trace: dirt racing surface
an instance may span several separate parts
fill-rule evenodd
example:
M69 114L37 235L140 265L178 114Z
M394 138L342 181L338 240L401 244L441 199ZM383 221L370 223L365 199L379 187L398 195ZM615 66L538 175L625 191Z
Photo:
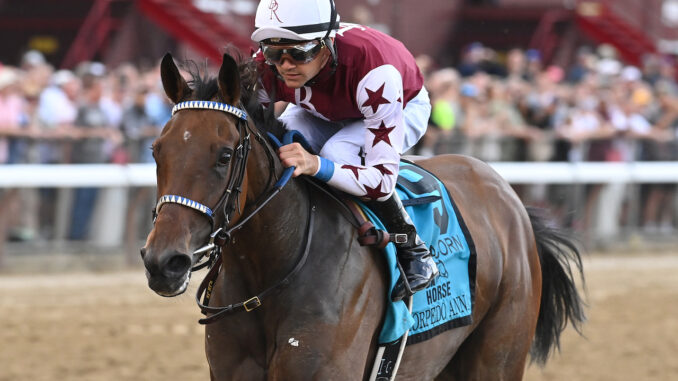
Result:
M193 279L189 292L177 298L167 299L156 295L147 288L143 268L137 271L48 275L0 275L0 380L70 380L180 380L185 381L209 379L203 346L202 327L196 323L200 315L193 301L194 290L201 275ZM678 253L635 256L603 254L590 257L585 260L589 306L589 321L584 327L585 339L569 328L562 337L562 352L552 357L545 369L529 366L525 379L530 381L541 380L592 380L601 381L678 380Z

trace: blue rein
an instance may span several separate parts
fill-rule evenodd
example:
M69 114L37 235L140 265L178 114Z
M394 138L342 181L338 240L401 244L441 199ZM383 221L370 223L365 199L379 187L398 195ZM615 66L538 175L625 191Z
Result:
M283 142L281 143L276 136L269 132L268 135L269 139L276 149L278 149L283 146L293 143L295 141L301 144L307 151L312 152L310 145L303 135L299 131L295 130L291 130L286 133L283 137ZM288 182L292 175L295 169L295 166L292 166L285 169L280 179L276 182L275 187L281 189Z

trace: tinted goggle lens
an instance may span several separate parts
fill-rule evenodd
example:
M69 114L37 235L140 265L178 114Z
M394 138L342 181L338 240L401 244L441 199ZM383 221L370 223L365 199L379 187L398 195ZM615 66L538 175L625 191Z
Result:
M293 60L298 63L307 63L311 61L315 58L322 48L322 43L318 41L313 41L304 44L289 46L279 46L262 44L261 47L264 58L268 64L276 64L280 63L284 54L287 54Z

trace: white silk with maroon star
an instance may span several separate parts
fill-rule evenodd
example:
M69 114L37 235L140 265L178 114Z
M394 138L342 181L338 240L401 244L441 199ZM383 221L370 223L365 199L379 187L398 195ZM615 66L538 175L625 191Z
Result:
M291 102L323 121L318 121L318 128L323 128L329 122L342 122L345 126L361 118L364 128L354 130L364 135L360 138L364 152L364 165L354 165L361 160L356 157L341 158L333 157L335 171L326 183L350 194L371 199L384 200L393 192L397 179L399 160L404 148L407 129L414 128L419 131L415 136L420 137L426 127L428 114L408 119L417 121L414 127L405 123L404 108L422 89L423 79L410 52L398 41L376 30L358 25L342 23L335 40L338 62L335 73L329 75L329 64L320 72L314 84L297 89L289 89L264 62L260 51L256 52L254 57L262 66L262 83L265 91L260 94L261 102L270 102L269 94L276 94L276 100ZM296 129L288 124L287 129Z

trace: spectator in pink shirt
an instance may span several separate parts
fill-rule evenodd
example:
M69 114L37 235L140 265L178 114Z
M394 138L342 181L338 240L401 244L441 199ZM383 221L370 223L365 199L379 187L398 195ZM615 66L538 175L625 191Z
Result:
M17 70L9 67L0 67L0 163L8 163L14 161L10 154L9 144L10 138L21 135L21 128L25 123L25 101L18 92L17 86L19 75Z

